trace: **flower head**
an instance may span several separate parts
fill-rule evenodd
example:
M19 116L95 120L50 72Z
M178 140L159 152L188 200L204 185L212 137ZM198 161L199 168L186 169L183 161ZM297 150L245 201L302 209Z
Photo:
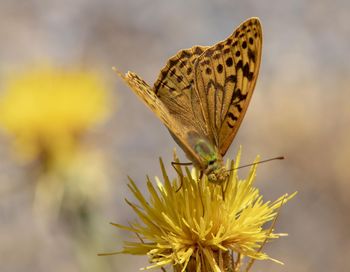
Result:
M194 169L191 174L188 169L186 175L180 174L178 178L171 182L168 177L162 162L161 162L164 184L156 177L156 186L148 179L147 183L150 199L146 200L134 182L130 179L129 187L138 201L138 205L127 200L127 202L139 217L139 221L126 226L113 224L118 227L137 234L139 241L126 242L121 253L138 254L147 254L151 265L146 268L161 267L167 265L172 265L175 271L241 271L244 257L254 260L272 259L262 251L262 247L268 240L280 237L282 234L274 233L273 226L265 229L265 223L275 220L280 207L295 195L285 195L273 202L264 202L257 188L253 187L256 170L256 164L252 167L246 180L239 180L236 170L232 171L223 187L209 183L206 176L198 180L198 171ZM239 164L240 152L235 163L227 164L233 168L237 168ZM251 264L248 262L245 268L247 272ZM177 190L180 182L182 182L181 189Z
M13 136L16 154L25 159L34 159L44 156L58 157L66 156L75 146L80 135L93 125L105 117L108 110L107 103L107 93L101 79L95 73L76 70L62 70L50 67L36 69L20 74L13 75L8 81L0 102L0 125L9 135Z

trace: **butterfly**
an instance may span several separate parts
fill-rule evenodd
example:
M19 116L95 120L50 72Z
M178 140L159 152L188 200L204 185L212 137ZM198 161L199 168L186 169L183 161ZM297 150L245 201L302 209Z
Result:
M161 71L158 78L153 87L149 85L135 73L129 71L125 75L114 69L134 92L156 115L165 125L176 142L184 151L195 167L199 168L202 174L206 174L210 182L221 184L228 177L228 172L223 163L223 157L230 146L238 130L249 104L256 82L260 66L262 49L262 28L258 18L250 18L244 22L227 38L212 46L195 46L180 51L174 56L170 58L165 66Z

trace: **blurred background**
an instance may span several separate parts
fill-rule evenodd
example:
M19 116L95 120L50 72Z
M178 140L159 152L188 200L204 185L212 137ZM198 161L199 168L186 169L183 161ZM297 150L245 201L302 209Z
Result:
M254 271L349 271L350 238L350 101L349 81L350 5L348 0L290 1L216 1L200 0L188 1L140 0L124 1L112 0L40 1L0 0L0 268L2 272L26 271L136 271L147 264L147 258L120 255L97 258L96 253L120 250L125 235L107 223L112 221L125 224L135 218L123 199L131 196L127 189L127 175L131 176L141 188L145 191L145 175L160 175L158 160L159 155L168 163L169 174L176 175L169 165L175 143L161 123L112 72L111 67L116 65L121 71L133 70L152 85L168 58L179 50L196 44L210 45L225 38L245 19L255 16L261 18L264 34L263 59L257 86L247 114L227 156L233 159L239 147L243 146L242 163L250 163L258 153L264 158L281 155L287 159L258 166L257 185L267 199L275 199L285 193L299 192L297 196L283 208L277 224L277 232L288 232L289 236L273 242L265 248L269 255L284 262L284 267L269 261L255 263ZM53 90L50 96L43 95L39 89L48 86Z

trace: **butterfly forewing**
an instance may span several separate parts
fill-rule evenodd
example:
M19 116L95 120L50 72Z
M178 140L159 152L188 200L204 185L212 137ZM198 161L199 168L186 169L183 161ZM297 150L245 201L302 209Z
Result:
M118 73L133 90L162 121L167 127L175 140L181 147L194 164L205 170L209 163L207 156L202 156L195 150L199 143L208 142L212 147L208 149L214 150L214 158L218 159L225 154L237 132L246 111L253 92L257 77L261 58L262 35L260 21L256 18L251 18L240 25L234 33L225 40L211 47L203 46L195 46L189 49L181 50L167 62L166 66L162 69L157 80L152 88L134 73L128 72L125 76ZM206 154L205 145L202 150Z
M213 132L215 141L214 143L220 151L221 155L225 154L237 132L246 111L255 86L260 64L262 39L261 32L261 27L258 19L252 18L240 25L230 37L223 41L209 48L198 58L195 70L195 80L196 88L200 94L200 99L206 107L209 118L209 127Z
M228 103L228 109L224 117L222 125L219 132L220 138L220 143L219 147L221 155L224 155L227 151L238 130L247 109L254 90L260 67L262 47L262 30L260 22L257 18L253 18L243 23L236 31L235 30L233 45L237 42L236 46L232 46L232 53L231 53L236 73L236 85L230 98L230 103Z

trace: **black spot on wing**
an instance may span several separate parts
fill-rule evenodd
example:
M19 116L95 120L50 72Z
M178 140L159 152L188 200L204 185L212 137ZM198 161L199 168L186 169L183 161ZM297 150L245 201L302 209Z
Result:
M187 75L190 75L192 72L192 68L190 66L187 70Z
M202 66L206 66L210 64L210 60L208 58L207 60L201 61L200 64Z
M175 66L179 61L179 59L175 58L177 59L170 59L169 62L170 67Z
M234 83L238 82L237 81L237 79L236 75L231 75L227 77L226 76L225 83L225 84L229 82Z
M233 121L237 121L239 119L231 112L230 112L226 115Z
M204 52L203 51L200 47L196 47L194 51L194 52L196 55L200 55Z
M230 57L226 59L226 64L229 68L230 67L233 65L233 59Z
M193 55L192 54L185 50L183 51L182 52L180 56L180 58L189 58Z
M241 101L246 99L247 98L247 94L242 94L241 89L237 88L239 89L234 90L231 100L230 104L233 105L231 104L237 103Z
M230 48L227 48L222 51L224 52L222 53L227 54L232 50Z
M179 68L183 68L187 63L187 61L185 60L183 61L181 61L180 65L179 63Z
M255 63L256 59L255 52L253 52L249 47L248 52L248 56L249 60Z
M163 78L165 78L167 75L168 71L163 70L161 73Z
M218 53L214 55L213 58L215 60L219 59L221 56L221 55L222 54ZM225 53L226 48L224 51Z
M253 72L250 72L249 68L249 64L247 63L246 63L243 68L243 76L245 77L250 81L252 80L253 76Z
M222 73L223 71L223 66L224 65L221 64L217 65L217 71L218 73Z
M209 75L213 72L212 71L208 66L206 69L206 74Z
M224 48L224 44L221 43L217 45L215 49L216 50L222 50Z
M234 124L238 119L232 112L230 112L226 115L231 119L231 122L232 120ZM227 122L228 126L231 128L233 128L234 125L230 124L230 122Z
M206 58L207 57L211 57L213 55L214 51L213 49L207 49L204 54Z

